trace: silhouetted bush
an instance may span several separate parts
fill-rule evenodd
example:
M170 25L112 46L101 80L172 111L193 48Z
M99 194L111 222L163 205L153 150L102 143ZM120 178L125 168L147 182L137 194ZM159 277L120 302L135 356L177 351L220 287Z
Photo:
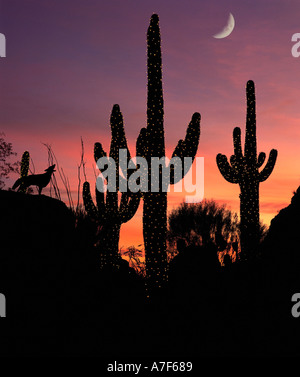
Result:
M197 204L191 204L183 203L169 214L168 225L168 240L171 247L174 246L178 239L184 239L187 245L197 245L206 248L213 245L217 252L229 252L235 245L239 243L239 226L237 214L226 208L226 205L220 205L216 202L212 200L204 200Z

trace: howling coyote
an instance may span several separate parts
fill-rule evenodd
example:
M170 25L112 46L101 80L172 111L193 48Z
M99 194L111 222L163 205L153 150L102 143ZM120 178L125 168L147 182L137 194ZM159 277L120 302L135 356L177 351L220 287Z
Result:
M39 194L41 194L43 188L47 186L50 181L52 175L55 170L54 169L56 165L55 164L44 170L47 173L39 174L35 175L35 174L24 177L19 178L14 184L12 187L13 190L17 188L19 186L19 191L20 187L22 187L26 188L32 185L33 185L37 186L39 190Z

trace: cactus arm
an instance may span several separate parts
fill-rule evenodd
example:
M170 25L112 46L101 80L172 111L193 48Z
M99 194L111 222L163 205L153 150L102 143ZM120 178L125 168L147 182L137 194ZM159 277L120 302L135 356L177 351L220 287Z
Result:
M264 181L269 177L273 170L276 162L278 152L274 149L272 149L269 155L268 161L263 169L259 174L259 182L263 182Z
M105 207L104 192L99 191L96 187L96 201L99 214L100 213L106 214L105 213L106 209Z
M120 217L122 223L126 223L127 222L133 217L137 210L140 202L140 197L141 197L140 193L135 193L137 194L127 195L126 205L124 202L119 211ZM122 196L124 196L124 192Z
M102 157L106 157L107 154L106 153L103 149L101 143L98 142L94 144L94 157L96 164L98 160L98 159Z
M173 152L172 157L172 158L175 157L182 157L184 155L185 149L185 145L183 140L181 139L180 139L177 144Z
M191 121L188 126L186 133L185 139L179 141L171 157L178 157L182 159L185 157L190 157L194 160L198 147L200 136L200 125L201 115L198 113L194 113ZM184 169L184 165L182 160L182 174L179 180L175 180L174 171L174 167L173 163L170 167L170 183L173 184L177 183L188 171Z
M22 156L21 163L21 167L20 172L21 178L26 177L28 174L29 168L29 164L30 156L28 151L25 151Z
M120 149L126 149L127 153L127 166L131 158L126 139L125 134L124 128L123 117L119 105L114 105L113 108L111 118L111 125L112 137L111 142L110 157L114 158L116 165L117 191L119 191L119 179L120 157L119 153ZM140 198L139 194L133 195L131 199L129 194L123 192L121 195L120 206L118 206L118 193L107 193L106 200L106 206L107 212L114 216L119 223L123 223L129 221L133 217L137 210L139 204ZM133 169L128 169L127 174L131 174Z
M124 131L123 118L120 109L119 105L114 105L112 110L110 119L111 135L111 141L109 157L114 159L115 164L116 192L107 191L106 196L106 204L105 204L107 216L111 221L113 217L115 221L119 223L120 221L118 202L119 180L119 170L120 166L119 155L119 150L124 148L128 149Z
M230 158L230 162L232 166L232 167L238 175L243 169L244 159L243 157L241 143L241 130L239 127L235 127L233 131L233 141L234 153Z
M125 134L123 116L120 110L119 104L115 104L113 107L111 118L111 123L112 139L115 139L117 143L118 149L127 149L128 155L130 160L130 155Z
M201 117L199 113L194 113L192 117L192 119L188 126L186 133L185 139L183 140L179 140L179 141L172 155L172 157L179 157L181 158L186 157L190 157L194 158L197 152L199 142L200 134L200 121Z
M104 196L104 192L99 191L96 186L96 200L98 211L98 213L103 213L103 217L106 211ZM94 158L96 163L100 158L108 156L107 155L105 151L104 151L101 143L97 142L94 145ZM102 179L98 177L97 184L98 185L100 184L99 179ZM99 169L101 173L106 169ZM103 186L103 179L101 185ZM99 168L98 165L96 166Z
M245 146L244 155L246 160L251 162L256 160L257 153L256 136L256 113L255 90L254 81L249 80L247 83L246 88L247 105L246 126Z
M216 162L217 160L217 165L221 173L226 180L231 183L239 183L238 175L236 171L231 167L228 161L226 156L221 154L218 154L217 157Z
M235 172L237 175L241 167L241 165L239 165L236 155L231 155L230 159L230 163L232 167L232 168Z
M257 162L257 167L260 168L263 164L264 163L266 158L266 154L263 152L261 152L258 157Z
M128 203L130 195L128 192L123 192L121 196L120 204L119 209L120 214L122 214L125 210L126 212L126 210Z
M119 191L119 169L120 165L119 156L119 149L121 148L122 134L122 128L124 134L123 123L123 119L118 105L114 105L112 110L110 119L111 135L111 141L110 148L109 157L113 159L115 164L115 168L116 190ZM112 195L112 193L107 193L106 200L107 212L109 213L113 212L117 210L117 200L116 195Z
M176 180L175 177L175 170L174 164L169 163L170 171L170 184L175 184L181 180L184 176L184 167L182 159L182 155L183 156L186 149L185 146L184 141L181 139L180 139L177 144L173 152L172 157L180 157L182 162L181 165L181 175Z
M88 182L84 182L83 187L83 200L85 208L89 216L94 219L99 219L99 213L96 207L93 202L90 191L90 185Z
M183 157L192 157L192 159L194 159L197 152L200 136L200 125L201 115L197 112L193 114L192 119L187 129L186 136L183 142L183 143L185 147L185 154L181 156Z
M130 155L128 149L127 143L125 135L123 118L119 105L115 104L113 107L110 120L112 138L111 140L110 157L114 158L115 162L119 161L119 149L127 149L127 154L129 155L129 159L130 159Z
M242 154L241 139L241 130L239 127L235 127L233 131L233 138L234 154L237 158L237 160L241 160L243 156Z
M142 128L137 139L136 144L136 150L137 156L147 158L148 154L148 135L147 130L146 128Z
M25 151L22 156L21 162L20 173L20 179L21 177L20 186L17 192L25 193L26 191L26 187L25 189L24 184L22 178L24 178L28 176L29 166L30 159L30 155L28 151Z
M97 164L97 163L100 158L105 157L106 157L106 153L103 149L101 143L98 142L94 144L94 159L96 163ZM106 169L100 169L101 173ZM98 164L97 166L99 170Z
M110 119L111 130L112 134L110 150L110 156L115 160L116 166L116 178L117 186L118 188L119 162L119 158L118 143L121 138L121 134L123 125L123 121L119 106L114 104L112 111ZM96 187L96 196L97 204L99 211L104 210L105 215L106 213L106 218L114 216L118 213L118 199L117 192L106 192L106 201L104 201L104 193L100 192ZM99 158L106 157L107 155L102 146L101 143L95 143L94 148L94 158L97 163ZM100 169L101 173L106 169Z
M116 174L117 190L119 190L120 184L119 180L120 178L120 170L121 170L125 179L127 179L134 170L135 169L128 169L129 162L131 159L131 157L126 138L125 134L123 118L119 105L115 104L113 108L110 121L111 127L112 136L111 140L110 157L113 157L116 164ZM123 151L120 155L120 149L126 150L126 160L123 156ZM127 167L127 171L124 170L125 165Z

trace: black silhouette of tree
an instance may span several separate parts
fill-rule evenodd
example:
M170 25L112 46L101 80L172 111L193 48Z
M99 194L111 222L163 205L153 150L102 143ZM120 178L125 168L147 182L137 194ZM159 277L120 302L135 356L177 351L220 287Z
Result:
M17 153L13 151L12 143L10 143L6 142L4 138L5 134L1 133L0 136L0 189L3 189L5 186L5 180L9 178L9 174L12 173L18 173L19 166L20 164L18 161L13 163L9 161L7 161L10 157L18 155L17 154Z
M142 276L145 276L146 271L145 270L145 263L141 261L141 258L143 255L142 251L138 249L133 246L129 246L126 250L122 252L122 255L127 256L130 267L134 268L137 273Z
M191 204L183 203L169 214L168 242L173 246L178 239L184 239L187 245L200 245L204 247L214 245L218 251L223 251L232 246L236 247L239 240L239 224L237 214L226 208L226 205L221 205L213 200L205 200L196 204Z

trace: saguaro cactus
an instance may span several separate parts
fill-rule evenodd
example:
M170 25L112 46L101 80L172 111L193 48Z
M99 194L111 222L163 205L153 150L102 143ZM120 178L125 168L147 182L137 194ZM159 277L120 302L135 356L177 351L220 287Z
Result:
M117 263L118 255L119 239L121 224L130 220L134 215L138 208L140 200L140 193L124 192L120 193L119 186L119 169L120 165L119 154L119 149L125 149L127 152L127 159L130 160L130 156L125 135L123 123L123 118L118 105L114 105L111 115L110 123L112 136L109 156L114 159L115 165L116 189L112 191L107 190L106 194L96 188L96 198L97 206L93 202L90 191L90 186L88 182L83 183L83 199L86 211L93 218L97 221L102 228L100 235L101 236L102 266L106 264L114 265ZM100 157L107 156L100 143L95 143L94 148L94 156L96 163ZM118 199L119 193L121 194L120 203Z
M20 178L24 178L28 176L30 159L30 155L28 151L25 151L22 156L20 170ZM21 183L20 188L19 186L18 192L20 192L25 193L27 189L28 188L24 187L24 183Z
M259 169L264 163L267 155L262 151L257 157L256 120L256 112L255 89L253 81L248 81L246 89L247 105L246 131L244 153L242 152L241 141L241 129L237 126L233 132L234 153L230 158L230 164L226 156L221 154L217 154L217 164L221 173L226 180L231 183L239 184L240 188L240 210L241 232L241 248L242 256L246 259L250 257L252 252L257 246L259 242L259 184L267 179L272 172L276 162L277 156L277 150L272 149L265 167L259 173Z
M153 13L148 30L147 37L148 61L147 59L148 75L147 120L147 127L141 130L137 143L137 153L146 159L150 168L147 175L148 185L150 188L151 168L151 157L156 157L160 158L165 157L164 118L162 78L161 39L160 37L159 20L157 15ZM147 192L143 194L144 205L143 206L143 231L146 262L146 271L149 283L153 286L160 287L166 278L166 269L167 265L166 248L167 214L167 193L162 190L162 171L158 178L160 187L159 192ZM200 134L200 114L195 112L188 127L185 139L179 141L173 153L172 157L195 157L198 146ZM171 168L171 183L176 183L174 176Z

